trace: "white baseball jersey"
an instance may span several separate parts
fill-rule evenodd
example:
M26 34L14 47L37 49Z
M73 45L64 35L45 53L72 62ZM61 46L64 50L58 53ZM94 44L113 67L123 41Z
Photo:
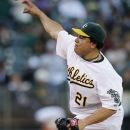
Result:
M70 88L70 111L78 117L76 118L83 118L88 116L92 114L93 112L102 107L110 109L117 110L117 113L113 115L104 121L100 123L92 125L86 127L85 130L120 130L121 124L122 124L123 114L123 109L121 104L123 88L122 90L122 79L116 72L113 68L112 66L105 56L101 53L102 57L102 59L101 60L97 62L93 62L87 61L82 58L75 53L74 49L75 41L75 37L69 34L65 31L61 31L58 36L57 43L56 51L58 55L67 60L68 72L68 81Z

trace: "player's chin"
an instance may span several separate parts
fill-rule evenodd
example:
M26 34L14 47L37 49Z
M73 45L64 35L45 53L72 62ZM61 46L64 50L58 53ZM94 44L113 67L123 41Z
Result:
M75 46L74 50L77 55L77 53L78 52Z
M77 55L81 56L80 51L79 52L78 48L75 47L74 50Z

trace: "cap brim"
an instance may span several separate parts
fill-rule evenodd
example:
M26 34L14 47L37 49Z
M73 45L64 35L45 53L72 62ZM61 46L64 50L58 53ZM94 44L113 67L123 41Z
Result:
M76 34L87 37L91 37L85 33L80 29L72 28L72 29Z

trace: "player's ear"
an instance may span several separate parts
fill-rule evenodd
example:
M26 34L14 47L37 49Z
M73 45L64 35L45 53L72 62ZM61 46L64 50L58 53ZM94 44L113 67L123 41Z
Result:
M96 48L96 44L92 42L91 43L91 48Z

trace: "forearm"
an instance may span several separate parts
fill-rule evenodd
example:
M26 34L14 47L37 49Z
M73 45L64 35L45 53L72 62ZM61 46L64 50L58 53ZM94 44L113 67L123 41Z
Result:
M49 34L52 38L57 39L58 33L62 30L64 30L62 26L57 22L51 19L43 12L39 10L38 13L38 15L37 15L41 22L46 32L49 33Z
M49 33L49 34L52 38L57 39L58 34L62 29L63 31L63 28L60 24L55 21L51 19L43 12L31 1L29 0L21 0L24 5L25 5L24 12L25 13L29 13L35 16L37 16L40 20L46 32Z
M96 111L91 115L87 117L80 121L81 125L81 127L80 125L81 129L86 126L98 123L103 121L111 116L116 113L116 110L106 109L107 108L103 108L99 109Z

